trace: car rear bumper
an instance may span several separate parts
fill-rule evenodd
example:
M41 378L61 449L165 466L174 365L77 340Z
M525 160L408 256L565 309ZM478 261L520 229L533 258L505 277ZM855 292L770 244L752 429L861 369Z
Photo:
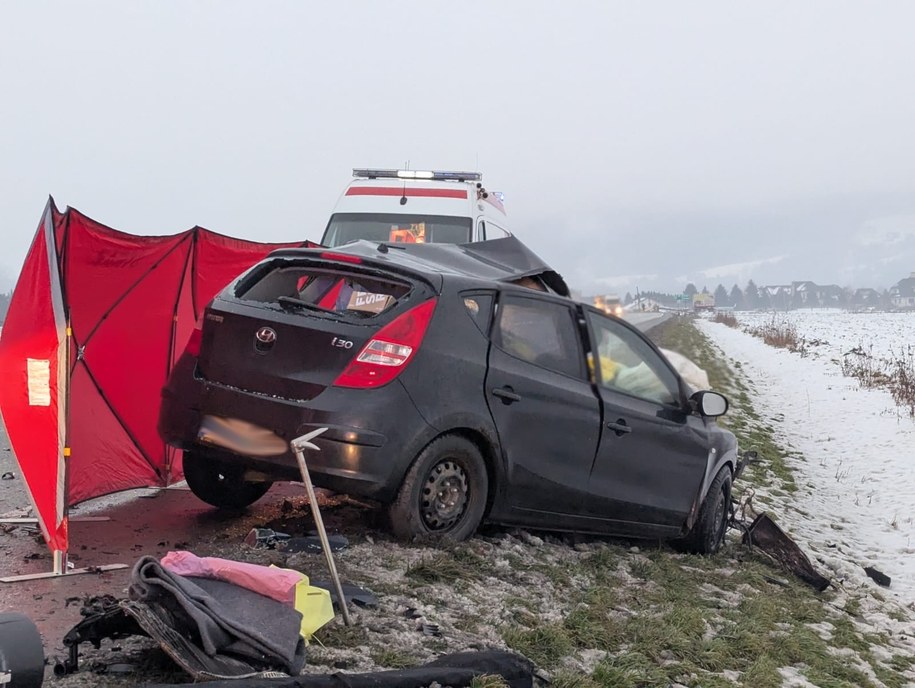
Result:
M399 382L375 389L357 391L330 387L313 399L302 402L276 398L226 387L202 379L196 375L194 358L186 357L179 362L162 394L158 428L160 436L170 445L184 449L205 448L206 453L231 463L240 462L275 479L297 479L300 475L294 454L287 448L290 441L322 426L329 429L312 441L321 451L306 453L309 470L316 485L336 491L383 501L393 500L413 457L436 435L434 429L427 424ZM219 446L212 439L204 446L197 435L206 416L236 420L273 433L287 446L285 452L254 456L239 454L238 443Z

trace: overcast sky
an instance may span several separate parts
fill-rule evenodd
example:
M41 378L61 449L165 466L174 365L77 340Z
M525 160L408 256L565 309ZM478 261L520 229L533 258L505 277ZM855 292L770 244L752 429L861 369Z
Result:
M488 188L503 190L513 231L585 292L649 289L680 290L688 279L701 286L810 280L847 285L886 287L915 270L915 4L908 2L460 2L0 2L0 290L12 287L48 195L120 230L167 235L198 224L223 233L265 241L318 238L353 166L480 169Z

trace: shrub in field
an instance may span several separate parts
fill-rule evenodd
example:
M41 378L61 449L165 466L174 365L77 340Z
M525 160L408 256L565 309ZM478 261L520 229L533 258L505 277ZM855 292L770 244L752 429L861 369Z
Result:
M728 312L718 311L715 316L714 321L725 325L732 328L737 328L738 322L736 318L733 314Z
M897 405L907 409L910 416L915 417L915 346L909 344L906 349L895 355L891 361L889 388Z
M857 379L865 388L885 386L890 382L890 377L886 371L886 363L873 355L873 345L871 344L866 347L862 344L843 354L841 366L843 375Z
M805 356L807 352L807 344L805 339L799 335L795 324L784 318L773 314L772 318L762 325L748 328L747 333L760 338L768 345L779 348L784 348Z
M887 358L878 357L873 355L873 345L860 345L843 355L841 368L844 375L858 380L863 387L872 388L884 388L889 390L896 404L907 411L915 419L915 346L911 345Z

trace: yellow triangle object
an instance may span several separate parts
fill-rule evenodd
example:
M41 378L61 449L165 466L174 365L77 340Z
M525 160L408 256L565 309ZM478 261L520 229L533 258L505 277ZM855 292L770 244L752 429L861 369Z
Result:
M315 632L335 617L330 594L328 590L311 586L306 576L305 579L296 585L294 606L302 615L302 622L300 634L307 642Z
M325 589L311 586L308 577L300 572L296 572L302 577L295 587L294 607L302 616L302 621L300 629L300 634L307 643L315 632L335 617L330 592Z

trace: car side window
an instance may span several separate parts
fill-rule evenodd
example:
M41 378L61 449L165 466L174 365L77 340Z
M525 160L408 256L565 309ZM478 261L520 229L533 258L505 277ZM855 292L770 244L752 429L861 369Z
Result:
M638 335L619 323L589 311L588 318L597 347L597 358L591 355L589 362L595 381L602 387L665 405L677 405L679 398L679 384L676 376L653 349Z
M490 221L488 224L487 231L488 229L487 239L493 239L504 238L510 236L509 232L501 227Z
M478 223L478 236L477 241L483 241L487 239L486 230L486 224L482 219Z
M583 378L583 355L571 309L561 304L533 299L504 295L500 298L497 314L497 323L493 333L494 343L510 355L550 370L578 378Z

